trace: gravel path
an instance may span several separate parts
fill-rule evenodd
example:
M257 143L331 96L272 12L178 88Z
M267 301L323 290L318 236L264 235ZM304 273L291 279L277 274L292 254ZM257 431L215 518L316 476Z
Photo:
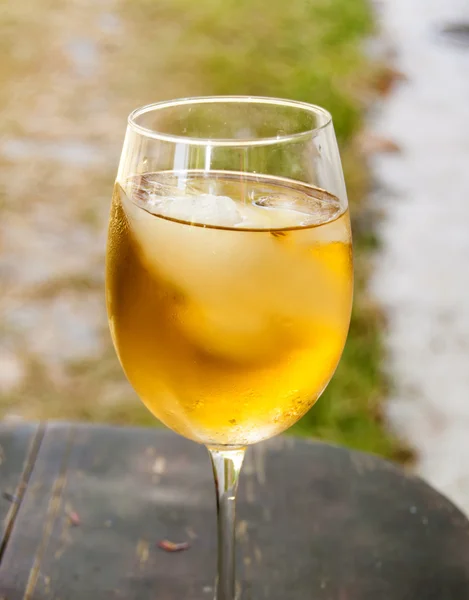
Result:
M466 0L388 0L378 4L385 37L395 50L394 64L409 78L386 101L373 126L378 133L393 140L403 149L400 154L384 155L374 159L373 170L381 191L377 195L377 201L385 214L381 224L382 254L378 259L372 290L387 313L389 329L387 339L391 380L396 383L388 405L388 415L391 425L415 447L418 453L417 472L446 494L464 510L469 513L469 135L469 48L461 37L459 42L445 40L439 31L450 23L469 22L469 5Z
M104 253L109 202L127 111L125 96L114 94L120 62L112 58L122 45L121 24L114 10L115 0L71 0L61 4L38 3L33 10L24 2L7 3L0 19L8 52L0 66L1 79L0 104L4 118L0 143L0 340L0 417L41 419L43 415L64 419L97 417L104 420L121 412L135 399L113 355L106 322L103 288Z

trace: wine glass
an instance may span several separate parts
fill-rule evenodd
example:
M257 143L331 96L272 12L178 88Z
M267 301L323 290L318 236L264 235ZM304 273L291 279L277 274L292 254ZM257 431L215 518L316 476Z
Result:
M106 289L110 329L119 360L137 394L153 414L174 431L209 448L215 478L218 516L218 557L217 600L233 600L235 592L234 531L236 489L246 447L278 434L296 422L315 402L329 382L340 359L349 326L353 283L351 236L345 184L331 116L325 109L301 102L261 97L232 96L190 98L157 103L135 110L129 117L112 203L108 238Z

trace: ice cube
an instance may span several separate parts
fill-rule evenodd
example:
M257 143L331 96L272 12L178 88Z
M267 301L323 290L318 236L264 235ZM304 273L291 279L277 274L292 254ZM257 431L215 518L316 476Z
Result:
M247 282L256 281L252 272L262 272L262 262L274 262L263 255L271 250L271 243L267 236L257 236L234 229L223 229L192 226L168 219L157 217L162 211L155 206L146 204L145 211L134 203L122 191L121 200L134 238L141 252L141 256L149 270L171 282L187 296L196 299L202 303L210 300L222 304L233 295L233 282ZM236 204L229 198L214 196L218 199L210 204L209 209L204 208L205 218L199 214L197 221L207 221L207 213L221 222L220 212L223 214L224 224L228 223L228 214L232 220L239 217L232 210L231 203ZM167 197L162 199L167 205L167 215L173 218L174 212L170 212L170 204ZM215 218L216 207L224 206ZM184 218L191 218L185 213Z
M156 214L192 224L232 227L241 221L241 214L237 207L236 202L226 196L221 196L210 194L202 194L200 195L187 195L176 197L160 197L152 198L151 207L151 212Z
M323 226L286 233L284 237L276 237L268 230L263 233L243 231L243 227L224 230L210 227L198 227L182 224L178 220L194 219L193 204L204 195L186 197L188 212L172 212L172 207L181 202L182 198L157 198L160 208L146 204L145 211L122 194L122 201L134 239L140 250L142 258L150 272L174 285L194 305L202 307L220 307L237 306L241 316L247 313L252 315L252 322L245 326L230 318L227 323L213 310L196 318L185 316L186 326L199 341L200 345L230 356L240 354L239 348L252 346L252 351L243 350L247 356L261 356L266 350L257 340L266 339L273 348L278 347L270 338L269 320L273 314L293 323L306 322L318 316L325 319L337 312L337 303L344 294L337 291L336 276L331 270L321 242L338 241L344 234L341 229L330 236L317 236L324 229L337 226L334 221ZM226 215L230 215L233 201L229 198L214 195L205 207L199 202L197 221L207 223L208 215L220 221L220 217L214 217L219 207L225 214L223 224L228 223ZM152 215L149 211L161 214L161 199L165 205L167 219ZM270 215L275 215L275 210L265 210ZM264 223L253 228L267 228ZM200 206L206 215L200 217ZM260 211L251 205L251 212ZM244 214L245 205L239 205ZM214 342L225 338L227 342Z
M323 224L335 218L340 214L341 210L339 202L332 198L317 197L297 191L291 191L288 195L279 193L259 196L253 203L258 209L259 212L269 216L277 221L280 227L304 227Z
M180 308L178 315L179 325L192 342L209 354L223 358L240 362L249 362L259 360L266 360L280 353L284 345L282 336L283 330L273 325L271 316L259 306L244 306L244 310L239 310L239 305L228 304L226 295L224 304L218 305L187 303ZM233 292L236 292L236 282L233 282Z

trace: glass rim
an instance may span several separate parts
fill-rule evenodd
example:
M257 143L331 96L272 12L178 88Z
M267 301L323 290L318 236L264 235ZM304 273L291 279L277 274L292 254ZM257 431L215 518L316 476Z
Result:
M301 101L262 96L234 95L217 95L215 96L197 96L161 101L140 107L132 111L128 117L128 126L135 132L150 138L166 142L198 146L218 146L239 147L260 146L287 143L300 140L308 137L312 137L332 123L332 116L329 111L320 106ZM141 125L135 120L141 116L150 112L175 107L194 104L237 103L275 105L300 109L309 113L319 115L324 118L324 122L313 128L291 134L279 135L275 137L243 138L203 138L164 133Z

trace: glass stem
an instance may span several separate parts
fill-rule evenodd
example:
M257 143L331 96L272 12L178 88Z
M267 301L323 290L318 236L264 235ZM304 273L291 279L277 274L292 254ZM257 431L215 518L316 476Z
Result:
M239 476L245 453L245 448L218 448L208 447L211 458L215 481L217 505L218 549L218 573L215 600L235 600L235 511L236 495Z

